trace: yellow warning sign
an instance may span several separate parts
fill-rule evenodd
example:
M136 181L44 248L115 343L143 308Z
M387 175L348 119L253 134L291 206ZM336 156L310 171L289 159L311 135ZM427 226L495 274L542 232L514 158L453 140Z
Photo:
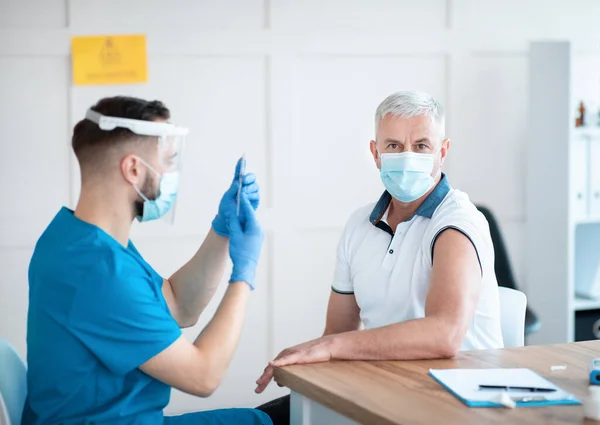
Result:
M147 82L147 66L146 37L142 35L110 35L108 36L90 36L72 37L71 49L72 53L72 71L74 85L96 85L142 83Z

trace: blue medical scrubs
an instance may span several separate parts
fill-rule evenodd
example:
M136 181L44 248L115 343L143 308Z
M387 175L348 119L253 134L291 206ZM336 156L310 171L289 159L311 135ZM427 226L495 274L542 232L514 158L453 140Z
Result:
M171 387L141 372L138 367L173 343L182 333L172 316L162 294L163 278L147 264L131 242L125 247L99 228L76 218L71 210L63 207L37 242L29 269L29 304L27 337L28 395L23 414L23 425L60 424L172 424L272 424L263 413L249 409L235 409L199 413L164 419L163 409L169 402Z

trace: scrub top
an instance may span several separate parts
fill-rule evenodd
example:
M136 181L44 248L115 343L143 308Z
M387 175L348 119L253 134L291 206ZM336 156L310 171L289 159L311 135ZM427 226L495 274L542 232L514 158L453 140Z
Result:
M182 333L172 316L162 294L163 278L148 265L131 242L125 247L99 228L76 218L71 210L62 208L37 242L29 268L29 305L27 331L28 395L21 422L26 425L99 423L106 424L164 424L163 409L171 398L169 386L143 373L138 367L173 343Z

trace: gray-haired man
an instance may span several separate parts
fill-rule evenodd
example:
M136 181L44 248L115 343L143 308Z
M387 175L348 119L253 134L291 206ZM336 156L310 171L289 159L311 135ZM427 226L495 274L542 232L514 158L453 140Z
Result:
M376 111L375 140L370 140L370 149L386 190L377 202L358 209L350 218L340 240L324 335L320 338L284 350L267 367L257 382L257 392L262 392L272 379L274 366L341 360L402 360L452 357L460 350L498 348L503 346L500 324L499 299L494 267L494 253L487 221L471 202L466 194L452 188L442 169L450 147L450 140L445 137L445 120L442 105L427 93L406 91L392 94L381 103ZM281 399L258 408L269 414L276 425L289 422L289 400ZM359 330L361 321L366 329Z

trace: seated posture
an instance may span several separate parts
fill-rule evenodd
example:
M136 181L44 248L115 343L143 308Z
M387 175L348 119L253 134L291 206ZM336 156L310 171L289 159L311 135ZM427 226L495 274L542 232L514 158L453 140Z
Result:
M29 305L27 329L28 395L23 414L23 425L47 425L109 424L113 425L272 424L266 413L251 409L234 409L197 413L165 418L162 411L169 402L171 387L205 398L217 388L230 362L240 335L248 297L255 284L254 275L264 235L254 215L260 197L254 175L248 173L239 183L240 163L231 186L222 198L211 230L195 255L171 277L164 279L145 261L129 238L132 221L136 218L141 222L171 217L177 196L182 149L187 130L167 123L171 112L160 102L123 97L100 100L73 129L72 145L80 165L82 182L80 197L75 211L62 207L38 241L29 266ZM181 329L195 324L221 281L228 253L234 263L230 283L215 315L193 343L183 337ZM189 188L200 197L207 182L198 182ZM238 188L242 184L239 215L237 210ZM167 240L163 255L170 255Z
M452 188L442 168L450 147L450 142L445 136L445 121L442 106L432 97L423 93L409 91L392 94L379 105L376 112L376 136L369 146L386 190L377 202L359 209L349 219L338 246L337 261L329 302L324 337L284 350L267 367L257 382L257 392L262 392L272 379L274 366L341 360L389 360L452 358L458 351L502 347L498 290L494 270L494 253L487 221L471 202L466 194ZM282 398L258 408L270 415L276 425L289 422L289 398ZM365 329L359 331L361 320Z

